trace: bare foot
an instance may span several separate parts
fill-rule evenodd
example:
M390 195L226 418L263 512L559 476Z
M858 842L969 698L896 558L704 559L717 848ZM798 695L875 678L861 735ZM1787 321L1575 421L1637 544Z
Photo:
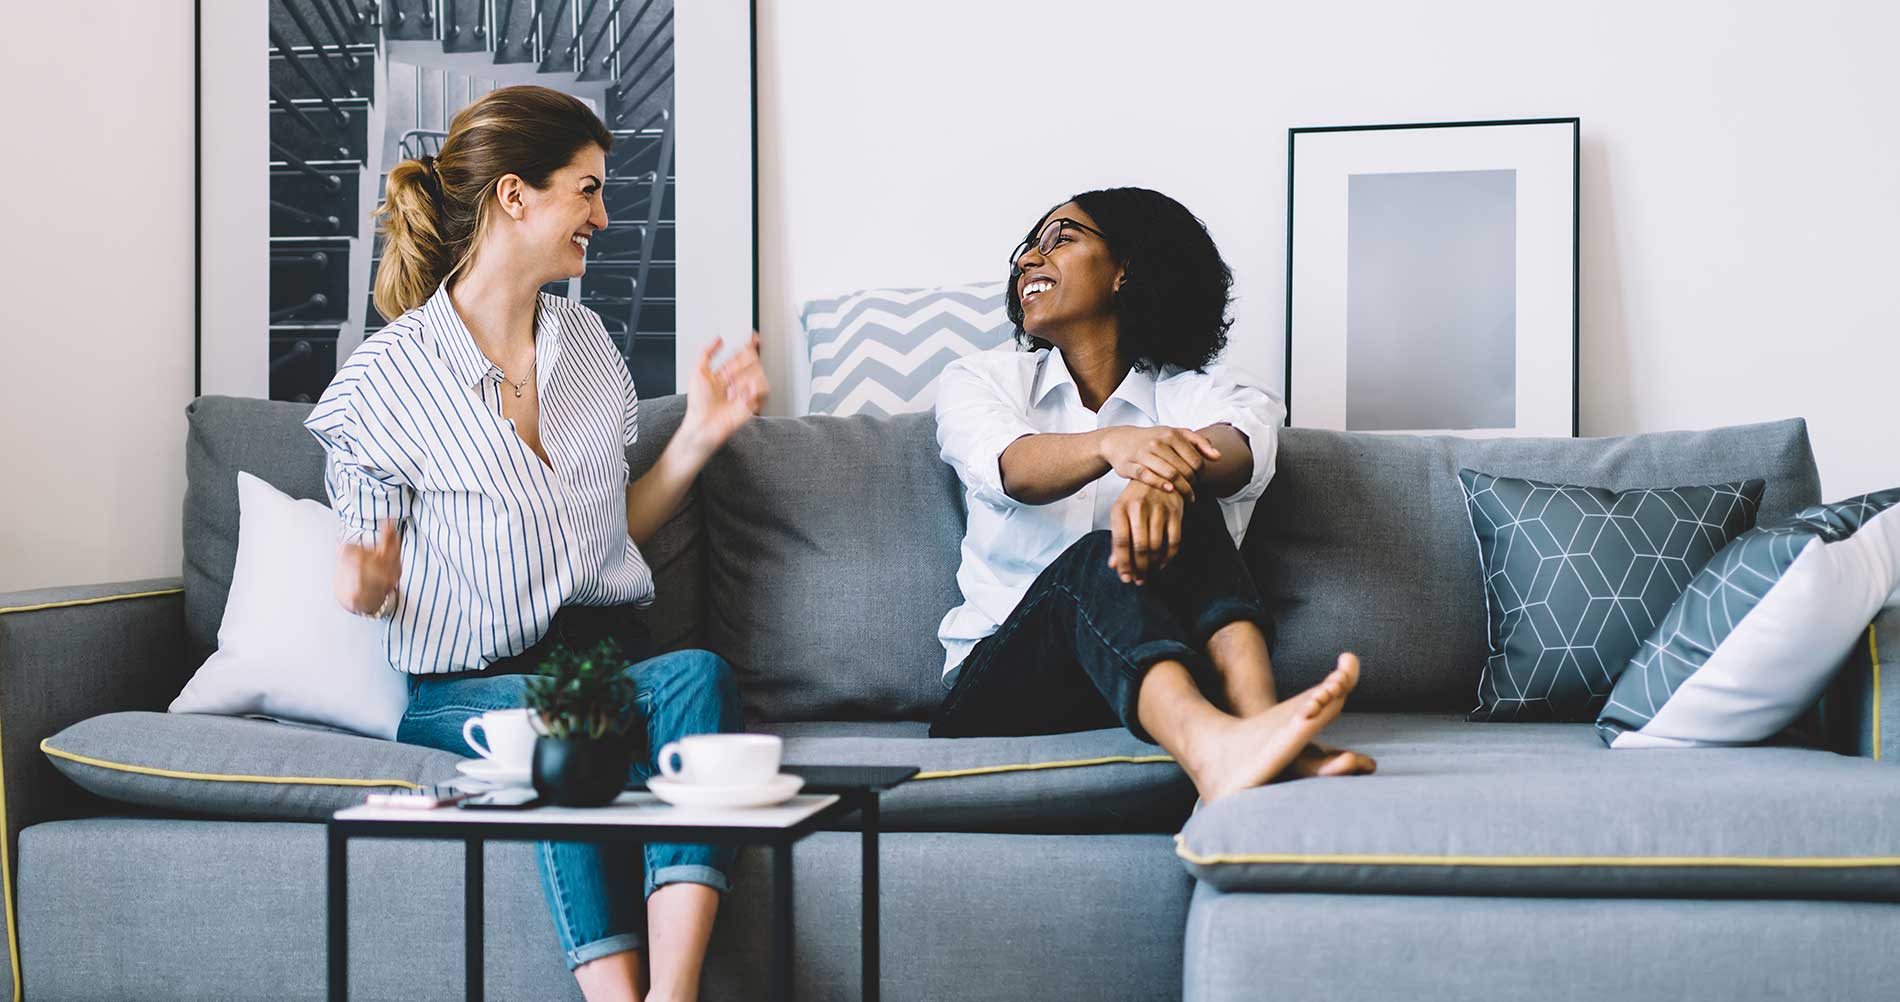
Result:
M1369 756L1346 749L1337 749L1312 741L1299 754L1285 773L1284 778L1311 778L1356 775L1368 775L1376 772L1377 762Z
M1322 683L1277 704L1265 712L1243 719L1226 718L1218 728L1196 735L1181 764L1201 794L1202 802L1210 804L1231 793L1267 783L1293 763L1314 737L1337 717L1359 677L1359 663L1355 655L1342 653L1335 668Z

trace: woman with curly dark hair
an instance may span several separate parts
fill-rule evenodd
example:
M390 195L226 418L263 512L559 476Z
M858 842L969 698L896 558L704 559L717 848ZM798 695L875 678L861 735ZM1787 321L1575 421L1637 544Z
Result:
M1276 698L1268 649L1271 624L1237 549L1256 501L1272 475L1282 404L1243 376L1211 366L1226 344L1232 278L1204 225L1178 202L1150 189L1120 188L1085 192L1045 213L1011 255L1007 305L1026 352L985 353L956 361L942 373L936 410L940 451L962 480L969 514L958 581L965 601L941 622L946 694L930 733L943 737L1057 733L1119 724L1172 754L1207 802L1282 775L1340 775L1373 771L1370 758L1314 743L1358 681L1358 660L1347 652L1323 682L1282 702Z

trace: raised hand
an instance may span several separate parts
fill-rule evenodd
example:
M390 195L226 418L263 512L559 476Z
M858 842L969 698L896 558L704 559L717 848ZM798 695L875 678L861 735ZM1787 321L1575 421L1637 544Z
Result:
M691 432L709 452L718 450L747 420L759 413L771 390L759 357L760 337L755 331L748 344L715 370L711 363L722 343L716 340L701 353L689 384L687 412L683 420L683 429Z
M1142 585L1174 559L1181 543L1183 515L1187 501L1180 492L1151 487L1141 481L1130 482L1113 505L1110 517L1112 545L1109 566L1119 574L1123 582Z
M339 549L339 562L335 580L335 593L340 604L348 611L361 615L381 614L387 600L393 596L399 582L401 569L400 540L396 520L382 523L373 544L365 546L344 542Z
M1133 483L1140 483L1161 491L1179 493L1192 502L1196 497L1193 480L1209 460L1219 460L1221 454L1208 438L1194 430L1165 426L1143 427L1119 426L1103 430L1099 452L1116 474Z

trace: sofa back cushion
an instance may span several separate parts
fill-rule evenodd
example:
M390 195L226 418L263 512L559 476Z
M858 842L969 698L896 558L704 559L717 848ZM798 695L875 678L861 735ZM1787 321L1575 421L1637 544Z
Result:
M1278 625L1274 664L1282 693L1314 684L1342 647L1360 652L1366 669L1353 706L1360 709L1469 711L1487 651L1484 591L1457 470L1461 469L1613 488L1764 478L1761 519L1775 519L1818 501L1818 477L1803 421L1786 421L1697 432L1658 433L1606 439L1476 440L1283 430L1276 474L1254 515L1243 552ZM942 699L938 622L961 599L954 579L965 518L955 474L939 460L933 416L762 418L750 422L709 465L701 481L707 536L706 645L736 665L748 714L754 720L927 719Z
M1771 522L1819 501L1819 478L1803 420L1791 420L1702 431L1656 433L1596 439L1475 439L1375 435L1283 428L1275 476L1257 507L1243 550L1279 631L1273 655L1280 692L1292 692L1317 682L1342 648L1358 652L1364 667L1354 709L1461 711L1475 707L1478 677L1487 655L1485 597L1476 547L1457 473L1461 466L1497 475L1620 490L1762 478L1766 483L1758 521Z
M926 719L941 700L942 649L935 637L939 621L960 599L955 577L964 520L956 474L938 458L933 414L759 419L749 422L708 465L700 481L707 522L707 645L736 666L748 717L774 721L841 719Z
M236 560L239 521L237 472L249 472L292 497L328 503L323 484L324 451L302 425L312 405L207 395L188 405L187 486L184 510L184 580L187 626L197 663L215 648ZM656 576L657 600L645 615L663 651L698 645L704 597L704 566L700 503L695 490L643 551ZM676 395L641 401L639 442L627 450L631 476L637 478L652 466L684 416L684 397Z

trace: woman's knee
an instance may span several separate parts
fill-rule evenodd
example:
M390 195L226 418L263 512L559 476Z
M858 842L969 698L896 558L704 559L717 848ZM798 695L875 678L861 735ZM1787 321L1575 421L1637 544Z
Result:
M1108 530L1094 530L1079 538L1055 560L1045 572L1073 584L1094 581L1119 583L1119 575L1108 565L1114 546L1112 533Z
M1182 536L1184 546L1191 542L1198 544L1204 543L1225 548L1230 551L1235 549L1233 539L1228 529L1224 510L1218 501L1204 498L1186 508L1183 515Z
M1082 536L1065 551L1062 558L1074 563L1105 568L1113 549L1113 535L1109 530L1101 529L1092 531Z
M739 702L736 672L726 660L713 652L695 649L670 652L629 667L628 671L642 690L651 692L657 701L670 704L682 711L692 708L701 711L697 715L715 715L722 725L736 727L739 721Z

